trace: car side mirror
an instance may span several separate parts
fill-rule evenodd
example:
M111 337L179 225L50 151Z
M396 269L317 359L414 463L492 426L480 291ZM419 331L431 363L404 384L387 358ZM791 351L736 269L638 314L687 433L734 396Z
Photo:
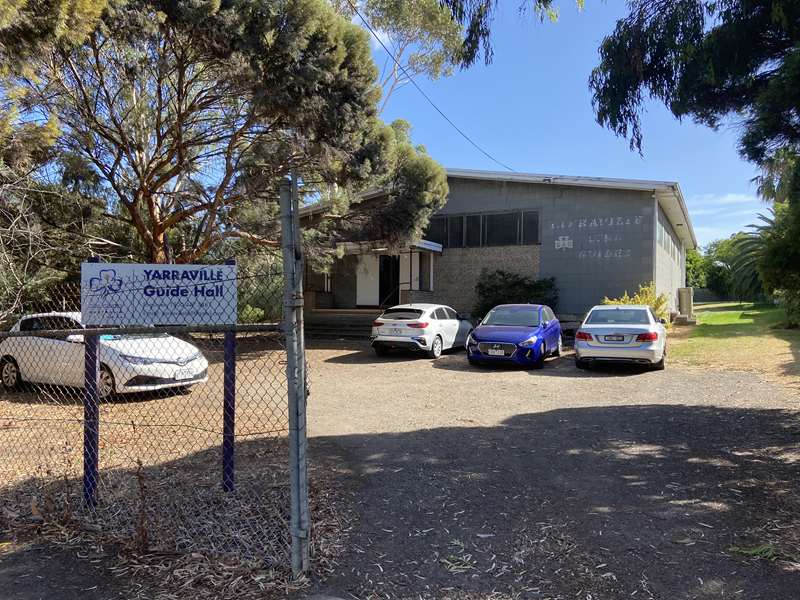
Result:
M81 334L71 334L73 335L69 335L65 338L67 342L71 343L82 344L84 343L84 336Z
M667 324L667 320L663 318L659 319L659 321L661 324Z

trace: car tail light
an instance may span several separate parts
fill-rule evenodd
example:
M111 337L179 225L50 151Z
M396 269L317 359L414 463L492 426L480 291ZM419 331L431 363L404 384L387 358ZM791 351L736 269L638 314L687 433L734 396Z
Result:
M575 340L590 341L593 339L591 334L587 332L579 331L578 331L575 336Z
M422 329L426 328L429 324L430 323L424 322L411 322L413 323L408 323L407 326L411 328Z
M372 326L375 327L380 327L384 325L384 322L377 320L373 322Z
M658 332L647 332L638 335L636 339L637 342L652 342L658 339Z

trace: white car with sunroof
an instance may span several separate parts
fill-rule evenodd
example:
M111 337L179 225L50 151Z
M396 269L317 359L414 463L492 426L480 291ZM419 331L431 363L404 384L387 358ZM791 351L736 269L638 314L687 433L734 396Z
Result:
M472 323L449 306L434 304L415 303L399 305L387 309L373 322L370 340L372 347L377 355L381 356L393 349L401 349L424 352L431 358L438 358L444 350L452 348L464 348L469 334L472 330Z
M649 306L643 305L597 305L590 310L575 335L575 363L578 368L586 368L594 364L616 362L638 364L658 369L664 369L667 351L665 320L657 318Z

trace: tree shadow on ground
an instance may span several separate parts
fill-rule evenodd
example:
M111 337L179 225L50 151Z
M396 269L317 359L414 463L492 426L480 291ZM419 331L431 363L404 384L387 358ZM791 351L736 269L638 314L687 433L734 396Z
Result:
M315 579L311 591L347 598L503 599L518 598L627 598L796 600L798 585L798 519L800 415L795 411L717 408L681 405L575 407L515 416L494 427L443 427L404 432L329 436L310 439L315 546L337 553L326 558L326 579ZM172 461L144 467L151 523L171 526L169 510L157 517L160 506L181 510L180 527L253 547L265 543L264 531L287 531L285 440L263 439L237 443L237 496L243 500L231 504L220 491L220 453L216 446ZM120 482L112 509L135 527L137 498L136 469L119 468L112 473ZM766 545L775 549L779 560L772 562L738 556L731 548L750 549ZM240 539L244 520L253 519L247 539ZM11 492L27 498L29 480Z
M800 545L797 535L800 422L797 412L652 405L566 409L515 416L496 428L441 428L403 433L319 438L311 441L316 459L345 474L353 485L354 526L349 547L357 551L343 558L336 575L317 590L342 597L441 598L531 597L536 598L701 598L796 599ZM773 562L741 558L731 548L747 550L764 544L776 548L782 559Z

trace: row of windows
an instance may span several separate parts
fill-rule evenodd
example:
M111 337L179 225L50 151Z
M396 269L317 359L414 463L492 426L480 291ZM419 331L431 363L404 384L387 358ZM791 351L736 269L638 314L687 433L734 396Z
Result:
M431 218L427 231L423 238L440 244L446 248L493 246L518 245L534 245L540 243L539 220L539 213L535 211L526 211L476 215L440 216Z

